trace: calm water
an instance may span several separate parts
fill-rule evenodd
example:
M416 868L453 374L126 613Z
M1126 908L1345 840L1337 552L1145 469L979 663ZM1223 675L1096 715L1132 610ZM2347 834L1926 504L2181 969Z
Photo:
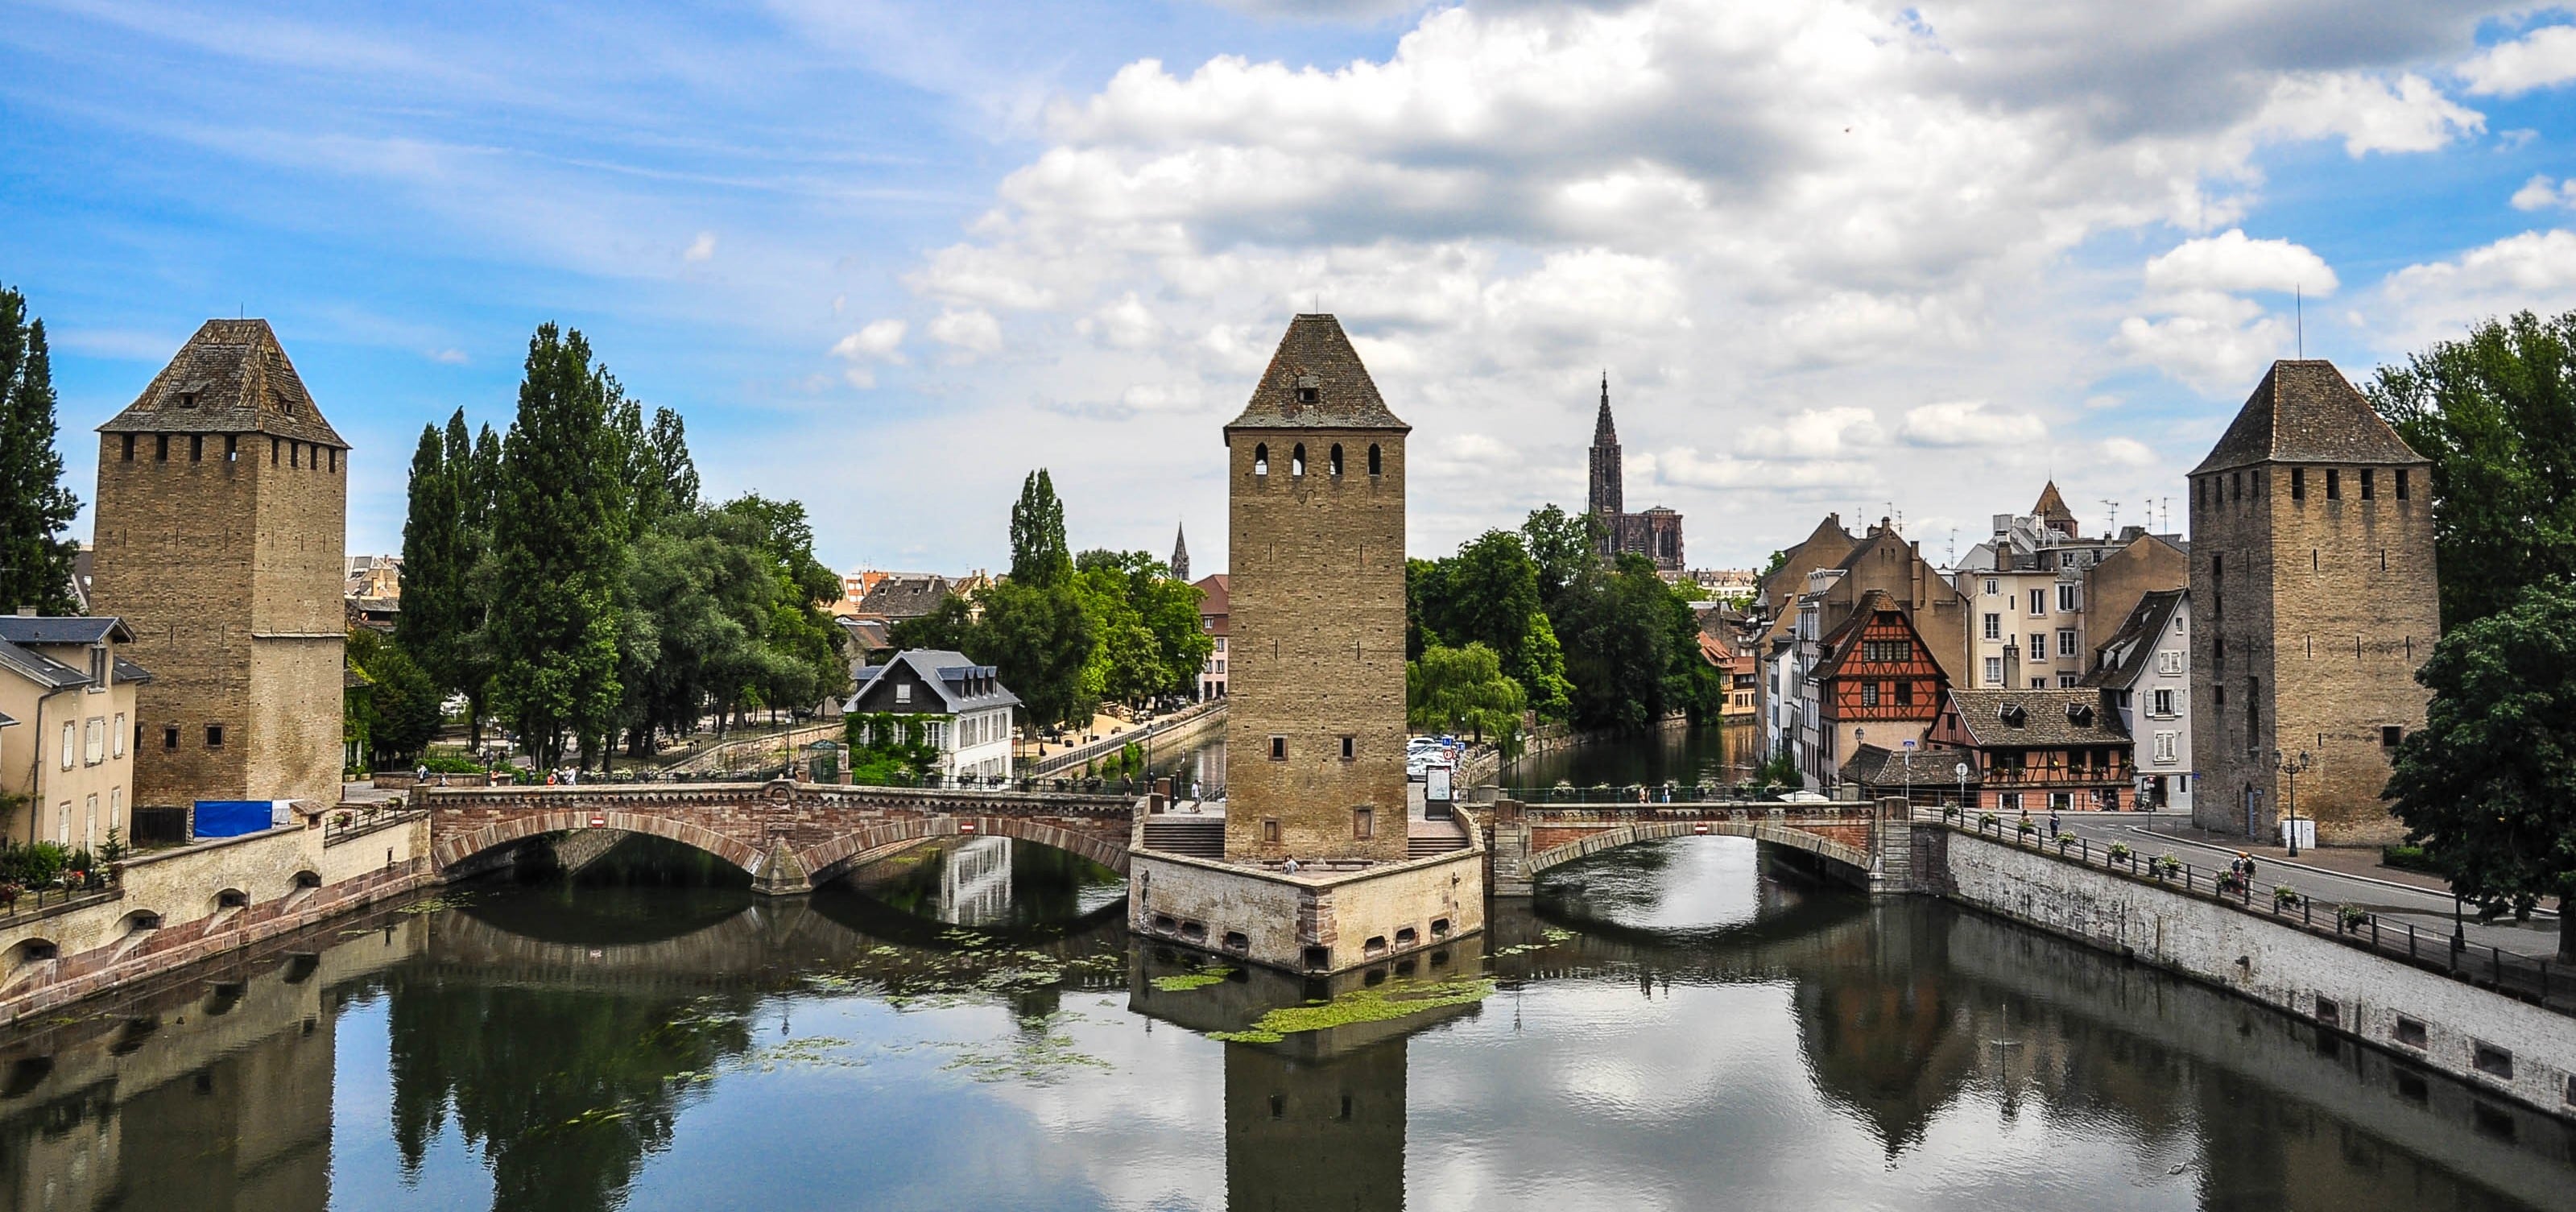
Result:
M1752 721L1723 727L1708 726L1611 743L1583 745L1526 757L1507 768L1502 783L1515 787L1547 787L1562 782L1578 787L1676 784L1726 786L1749 778L1759 759L1757 734Z
M722 886L491 887L348 921L145 997L97 1005L0 1040L0 1204L27 1209L1094 1209L2303 1209L2565 1208L2576 1204L2569 1125L2497 1107L2263 1011L2000 923L1920 901L1876 903L1770 872L1748 840L1698 837L1614 852L1557 873L1537 904L1500 905L1494 930L1417 967L1323 990L1256 973L1197 983L1191 961L1131 946L1116 926L1118 888L1046 851L979 844L864 872L866 885L778 903ZM1350 1022L1257 1045L1209 1038L1315 996L1354 1006L1428 986L1456 1003L1390 1021Z

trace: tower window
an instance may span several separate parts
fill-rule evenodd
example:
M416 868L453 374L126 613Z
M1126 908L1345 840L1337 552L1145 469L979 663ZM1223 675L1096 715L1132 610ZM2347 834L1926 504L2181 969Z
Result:
M2291 479L2292 495L2294 500L2304 500L2306 495L2305 482L2305 468L2291 468Z
M279 466L280 453L282 444L279 438L271 437L271 467Z
M1382 468L1380 447L1376 444L1371 444L1368 451L1368 474L1374 477L1382 474Z
M180 743L180 727L174 724L165 726L163 737L163 745L166 750L176 750Z
M1297 403L1303 405L1313 405L1320 402L1320 381L1316 375L1303 375L1295 383L1295 398Z
M190 462L201 462L203 457L204 435L191 435Z
M130 433L122 435L122 460L129 462L134 461L136 452L136 436Z
M165 434L156 435L156 462L167 462L169 455L169 436Z
M329 449L329 471L336 474L337 468L337 447Z
M1285 761L1287 756L1287 737L1275 734L1269 737L1269 752L1270 760L1277 761Z
M298 442L290 442L288 446L289 467L300 469L302 444Z
M1291 456L1291 465L1290 474L1294 477L1301 477L1306 474L1306 453L1302 442L1293 446Z
M2243 475L2240 471L2231 473L2231 501L2243 501Z
M2380 730L2382 746L2388 748L2397 748L2403 741L2403 728L2399 726L2383 726Z
M1340 444L1336 443L1330 446L1328 454L1328 474L1335 478L1340 478L1343 473L1343 451Z
M2359 494L2361 500L2372 500L2375 496L2375 469L2365 468L2360 470Z
M1274 818L1265 818L1262 823L1262 839L1265 843L1276 844L1281 841L1281 831L1280 822Z
M238 462L238 435L227 434L225 438L224 459L228 464Z
M2340 477L2338 469L2326 469L2326 497L2330 500L2340 499Z
M1257 443L1255 449L1253 457L1253 474L1257 476L1265 476L1269 473L1266 443Z
M2403 468L2395 470L2395 495L2398 500L2405 500L2409 498L2409 471Z
M1366 840L1373 837L1373 810L1366 807L1352 809L1353 837L1360 840Z
M224 742L224 726L220 724L208 724L205 728L206 746L210 748L220 748Z
M176 403L179 408L188 409L193 409L197 406L198 398L197 393L193 391L185 391L177 394Z
M1346 734L1340 737L1340 755L1343 760L1353 760L1356 756L1356 739L1354 735Z

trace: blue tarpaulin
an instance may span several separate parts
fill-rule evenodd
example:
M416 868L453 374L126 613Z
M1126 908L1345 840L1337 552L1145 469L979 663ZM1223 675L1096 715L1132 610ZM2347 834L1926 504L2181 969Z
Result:
M195 802L194 836L202 838L238 836L271 828L274 820L273 801L222 801L200 800Z

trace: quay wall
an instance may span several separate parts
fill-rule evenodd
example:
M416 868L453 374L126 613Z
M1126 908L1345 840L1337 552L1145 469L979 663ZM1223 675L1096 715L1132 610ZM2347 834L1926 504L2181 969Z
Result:
M420 888L431 882L427 814L404 812L368 828L326 832L320 817L239 837L207 840L126 860L114 887L91 896L0 920L0 1025L5 1025Z
M2562 1117L2576 1118L2576 1020L2537 1006L2158 885L1936 825L1916 824L1914 829L1939 831L1938 845L1913 849L1916 856L1938 855L1916 874L1917 890L1936 891L1972 907L2214 985L2456 1079L2474 1089ZM1937 876L1937 888L1922 884L1924 876Z

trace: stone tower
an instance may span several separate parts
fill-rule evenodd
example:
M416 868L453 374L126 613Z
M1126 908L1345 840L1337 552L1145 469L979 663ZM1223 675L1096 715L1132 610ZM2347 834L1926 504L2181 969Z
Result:
M1296 315L1244 411L1225 428L1229 469L1230 581L1229 761L1225 856L1232 861L1339 858L1401 861L1407 854L1405 682L1405 424L1390 412L1335 318L1326 314Z
M2413 677L2440 632L2428 462L2411 449L2331 363L2321 360L2276 361L2210 454L2191 474L2192 736L2197 772L2194 813L2202 826L2277 840L2291 781L2276 766L2275 754L2309 753L2312 766L2295 779L2297 813L2315 821L2319 843L2363 845L2396 841L2401 831L2380 799L2396 741L2424 720L2428 693Z
M1175 544L1169 565L1170 574L1174 579L1186 582L1190 580L1190 567L1185 538L1185 527L1176 526Z
M317 809L339 801L345 624L342 597L348 446L319 412L265 320L209 320L128 408L103 425L95 519L93 610L122 617L135 634L132 657L156 676L139 689L135 795L139 805L171 805L202 799L294 799Z
M1589 454L1588 511L1614 530L1624 512L1624 489L1621 448L1613 423L1605 371L1602 377L1595 432Z

